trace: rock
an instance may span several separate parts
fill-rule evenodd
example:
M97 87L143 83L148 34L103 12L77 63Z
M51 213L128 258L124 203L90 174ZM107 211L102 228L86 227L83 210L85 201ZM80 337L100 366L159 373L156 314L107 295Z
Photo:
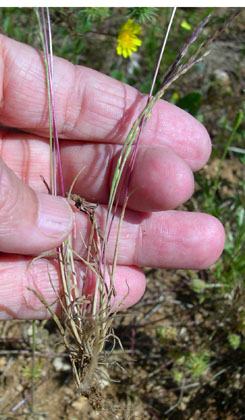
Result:
M4 355L3 357L0 357L0 372L4 370L4 369L7 364L7 359Z
M77 399L77 400L72 403L72 407L78 411L80 411L84 410L84 409L88 402L88 399L86 397L82 396Z
M16 387L16 391L20 393L21 392L22 392L24 388L23 387L21 384L18 384Z
M219 86L224 87L228 87L231 85L231 81L229 76L227 72L219 69L217 69L213 71L212 78L215 83L216 82Z
M219 69L217 69L212 72L210 76L210 80L208 92L209 101L213 101L216 102L219 98L221 99L223 95L231 95L232 93L232 87L231 80L229 75L226 71Z
M64 361L63 358L59 357L56 357L53 362L53 365L56 371L59 372L67 372L71 371L71 365L67 362Z

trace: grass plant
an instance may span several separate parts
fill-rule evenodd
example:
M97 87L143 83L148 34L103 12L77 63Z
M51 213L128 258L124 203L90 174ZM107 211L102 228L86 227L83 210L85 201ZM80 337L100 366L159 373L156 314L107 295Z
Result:
M114 282L114 277L117 260L117 250L120 239L120 229L130 192L130 180L136 158L140 140L140 135L151 114L155 103L162 97L169 86L194 65L201 61L208 52L207 48L211 45L215 38L234 17L237 13L233 14L216 32L203 42L186 58L187 53L209 19L210 14L202 21L181 50L176 59L165 76L159 90L153 96L153 90L160 63L175 11L174 9L163 41L160 56L155 71L151 88L146 105L134 123L126 139L117 162L110 191L105 229L103 233L97 222L95 209L90 206L81 198L72 194L76 179L73 183L68 194L68 199L73 198L77 207L87 214L91 223L91 233L89 243L84 245L87 250L87 258L85 259L78 255L72 248L72 239L71 235L57 250L64 295L59 299L65 316L65 323L63 327L50 306L38 294L34 292L47 307L58 326L70 355L76 384L81 391L85 391L90 387L99 371L98 365L100 358L104 357L103 362L109 358L104 352L105 344L108 340L114 340L113 349L117 341L121 345L119 339L115 336L112 325L114 316L111 309L111 301L115 295ZM57 195L56 167L58 166L59 177L62 195L65 196L58 137L56 126L55 107L53 87L52 42L49 9L36 11L39 24L40 34L43 46L49 106L51 165L52 178L50 192ZM93 296L87 296L79 291L79 287L75 264L75 257L85 265L85 283L88 270L92 271L96 278L95 290ZM107 261L107 245L113 220L119 203L120 196L123 197L122 204L121 218L115 248L113 264L111 270ZM127 166L126 176L123 180L123 188L119 191L119 184ZM110 279L110 287L106 286L105 277L108 272Z

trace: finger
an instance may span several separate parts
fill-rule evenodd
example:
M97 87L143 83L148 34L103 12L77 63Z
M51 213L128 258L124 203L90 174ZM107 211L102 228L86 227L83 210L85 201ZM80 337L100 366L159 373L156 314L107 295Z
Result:
M40 259L30 264L30 258L13 255L0 255L0 271L1 275L0 288L0 320L15 319L41 319L50 318L50 314L47 308L42 304L38 298L31 290L35 290L52 308L56 312L60 315L61 311L58 296L62 296L62 288L59 273L60 273L57 261L49 259ZM118 266L115 275L114 284L116 291L116 295L112 303L114 310L123 309L133 305L142 297L145 289L145 276L140 270L134 267L122 267ZM91 295L94 290L95 280L90 273L87 286L82 291L87 295ZM80 293L82 290L84 273L81 264L77 263L78 281L78 286ZM107 282L110 283L107 277Z
M143 146L139 150L130 185L130 190L134 191L128 203L129 208L140 211L157 211L175 208L190 198L193 193L194 187L193 173L188 165L174 152L164 147L154 147L150 148ZM65 188L68 192L73 181L81 169L83 169L74 187L74 191L87 200L104 204L108 202L110 187L115 167L120 151L120 146L105 144L95 144L72 141L61 141L61 156ZM50 167L49 163L50 153L48 141L32 135L9 133L4 130L0 130L0 149L3 158L8 165L23 181L36 190L45 192L46 188L40 177L41 174L49 183L50 175Z
M216 218L205 214L169 211L153 214L145 213L139 214L129 210L125 217L120 239L118 264L156 266L170 268L205 268L217 259L222 251L225 237L222 225ZM57 237L43 234L40 236L40 230L39 223L45 222L49 230L53 225L51 221L53 216L54 224L58 230L62 224L64 210L57 212L57 207L53 212L53 203L63 199L43 194L37 195L28 187L20 182L11 170L3 164L3 172L7 175L1 179L7 180L3 185L1 198L2 202L2 218L1 249L5 252L14 252L24 254L36 254L54 247L58 242ZM84 249L80 234L85 238L85 244L89 239L91 224L88 217L75 209L75 215L74 246L77 252L84 254ZM119 218L117 218L112 231L109 244L109 259L111 262L114 250ZM103 231L106 218L106 207L100 206L97 212L98 222ZM42 210L42 206L36 204L37 199L44 203L44 216ZM12 187L16 181L17 188ZM48 206L48 213L45 207Z
M31 254L37 254L48 249L58 246L67 236L72 229L73 219L73 214L66 200L60 197L56 197L46 194L35 193L30 187L25 184L5 165L4 161L0 158L0 252Z
M122 144L132 124L146 103L146 97L133 88L90 69L72 64L60 58L55 58L54 62L55 74L55 94L58 134L63 138L101 142L118 143ZM0 122L5 125L48 136L49 130L49 123L47 97L45 86L45 72L40 53L30 47L5 37L0 36L0 81L1 113ZM152 115L143 132L141 140L142 144L167 146L178 154L195 170L199 169L207 160L211 151L210 139L206 130L200 123L187 113L173 105L161 100L155 105Z
M132 211L128 211L125 216L120 235L118 254L118 263L122 265L128 265L147 266L172 269L203 269L208 267L218 259L222 252L224 247L225 237L224 229L219 220L214 217L207 214L178 211L169 211L149 214L145 213L140 214ZM87 217L82 213L78 211L75 213L76 223L76 228L74 232L74 249L85 258L87 251L84 247L84 243L81 239L81 234L86 244L88 242L91 228L91 224ZM115 217L115 222L112 227L107 248L107 259L112 263L118 230L119 217ZM106 217L106 209L100 206L97 212L97 220L103 231Z

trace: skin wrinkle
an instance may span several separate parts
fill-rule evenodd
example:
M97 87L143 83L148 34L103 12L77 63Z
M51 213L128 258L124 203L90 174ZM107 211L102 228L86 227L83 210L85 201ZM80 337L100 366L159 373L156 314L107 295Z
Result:
M209 140L209 136L204 126L196 120L195 126L190 118L185 118L185 114L189 116L186 112L173 105L175 108L175 113L171 112L164 101L165 106L165 110L160 109L159 102L155 105L154 116L149 119L147 128L153 133L148 137L152 139L152 146L156 142L160 142L164 140L165 144L171 149L175 151L178 147L178 154L194 164L194 170L200 169L200 164L197 166L196 162L204 155L202 158L206 163L210 155L211 151L211 143ZM183 133L188 133L189 138L195 137L195 143L182 141ZM174 138L176 146L173 148L172 142ZM179 124L180 120L182 124ZM198 130L196 129L198 124Z
M138 91L135 97L131 104L127 106L127 102L128 102L126 86L123 85L124 95L124 101L123 114L122 116L115 125L111 131L107 133L106 138L114 143L116 139L118 144L124 143L127 135L135 119L134 114L138 115L141 109L140 104L140 100L142 100L142 95Z
M168 262L169 268L172 268L176 259L176 252L180 260L184 261L184 265L189 258L188 257L190 253L190 249L186 241L186 237L183 232L181 233L178 229L177 232L173 231L174 222L172 222L172 218L175 214L175 210L168 212L168 216L165 220L165 223L159 224L159 233L157 237L157 247L163 250L163 252L167 253L169 257ZM167 264L165 268L168 268Z
M2 110L3 104L4 92L3 88L4 90L3 82L5 77L4 70L4 59L3 61L4 53L4 42L3 44L2 39L0 36L0 78L1 82L0 89L0 110Z
M157 169L159 167L158 164L156 169L156 164L158 157L154 152L154 156L151 156L150 158L150 162L149 167L152 168L152 173L149 174L148 182L152 185L161 185L161 183L165 180L160 178L162 178L162 174L166 173L166 161L164 161L164 166L161 167L162 171L160 175L160 173ZM169 165L167 162L167 166L169 170ZM165 196L167 199L166 195L165 193ZM160 186L159 189L161 188Z
M6 91L8 87L8 79L6 75L6 70L5 66L6 58L8 54L8 48L4 41L4 37L0 36L0 40L1 56L3 59L1 63L2 71L1 78L2 76L1 93L1 110L2 110L4 106L5 100L4 100L6 96ZM13 64L13 60L12 58L12 63L10 59L10 68Z
M14 188L11 189L12 184L13 180L13 175L11 171L6 168L4 162L1 162L0 167L0 184L1 188L0 203L0 207L2 218L0 226L0 237L8 236L11 235L9 223L13 232L18 226L18 221L16 220L15 213L18 212L18 202L20 198L18 190ZM8 178L5 180L2 178Z
M9 199L3 197L8 197L9 193L9 188L3 188L1 185L1 198L3 199L4 203L1 207L0 205L1 213L5 215L5 220L2 220L0 226L0 239L6 238L8 241L8 238L12 236L14 231L18 228L18 221L17 221L14 213L13 208L15 209L16 205L16 193L15 195L11 197L11 200L7 200ZM10 230L10 226L11 224L11 228Z
M168 217L165 224L159 226L159 236L157 236L157 248L165 250L169 256L173 255L173 262L178 249L178 258L182 261L187 263L182 263L184 268L190 259L190 254L191 250L196 249L195 256L195 265L192 269L200 267L205 268L210 265L210 257L209 252L210 246L210 242L214 240L215 242L217 235L217 221L207 214L210 227L209 232L209 236L203 241L204 236L203 231L205 231L205 222L200 223L198 217L198 212L196 215L195 220L192 220L192 226L191 235L185 232L189 232L190 221L187 213L185 214L186 220L184 218L181 230L178 224L172 222L172 217L176 216L176 211L168 211ZM211 228L213 220L213 235ZM171 267L171 261L169 258L168 260ZM177 230L173 230L174 227Z
M64 138L66 139L70 137L70 132L74 133L71 137L77 140L81 140L81 126L79 128L81 113L86 111L86 105L84 105L85 97L84 99L83 90L87 88L86 81L84 76L86 73L86 69L81 67L80 72L78 66L76 66L64 59L59 57L54 57L55 79L54 78L55 86L55 95L56 115L57 127L60 138ZM45 126L48 131L48 122L47 120Z
M51 316L48 309L44 308L42 304L36 296L32 292L28 287L37 291L47 302L57 314L62 314L61 305L57 297L62 295L62 290L61 282L59 278L59 271L58 260L46 259L35 260L35 262L29 266L28 270L25 269L23 276L24 280L24 285L25 295L23 292L24 300L23 312L25 312L27 318L33 317L33 310L36 317L40 319L46 318L50 318ZM78 279L78 283L79 289L81 289L82 277ZM76 262L75 265L80 267L80 263ZM25 266L29 263L28 259ZM77 270L77 274L81 271Z
M111 82L108 86L108 76L97 71L92 69L92 72L90 71L91 69L89 69L89 73L94 76L90 78L93 82L92 85L96 90L99 89L103 92L108 93L111 95L116 96L123 99L124 95L119 94L121 93L116 94L117 88L119 93L119 91L118 87L120 87L120 91L123 90L123 85L115 79L111 79ZM97 77L98 75L99 79Z
M78 172L83 168L85 168L80 175L74 187L74 192L84 195L84 192L87 200L97 202L106 202L109 194L110 170L110 160L113 159L113 146L109 144L103 145L98 144L94 145L87 143L77 145L77 151L75 155L75 162L73 155L73 148L68 141L62 141L62 152L61 156L64 169L65 185L67 191ZM65 164L66 159L71 162Z
M13 262L11 261L9 256L7 254L5 264L5 270L9 273L10 281L8 284L12 286L14 281L14 283L15 293L15 305L12 304L12 298L11 301L11 306L13 314L12 315L13 318L18 318L18 315L21 314L23 308L25 307L23 297L24 287L24 283L23 272L21 272L21 275L15 275L15 277L13 281L13 274L11 273L15 273L15 262L19 263L22 265L20 266L25 266L25 262L21 261L21 257L20 257L16 255L15 257L15 261ZM9 290L13 289L9 286ZM8 300L6 297L6 301L8 302ZM4 276L5 278L5 274L4 272ZM7 268L6 266L7 263Z
M116 108L115 109L123 110L125 101L121 94L117 94L115 91L109 92L105 87L103 90L103 83L101 86L101 84L97 86L92 85L92 88L94 92L95 96L101 99L101 103L105 103L109 105L114 105L112 106ZM120 113L120 118L122 115L122 113ZM105 98L107 99L103 101L104 97Z
M43 80L43 97L44 97L43 101L39 98L38 104L39 103L44 105L40 105L40 109L39 109L37 114L38 116L36 119L36 124L34 124L34 131L36 128L37 130L39 126L45 126L45 124L48 120L49 122L49 108L47 94L46 80L43 66L42 64L42 70L43 68L42 74L43 76L41 80ZM41 54L38 54L40 59L40 62L43 63L42 59ZM41 90L39 86L38 91Z
M40 175L43 176L47 183L50 183L50 165L47 165L46 162L49 161L50 153L49 142L44 139L40 139L39 141L35 140L33 144L37 146L32 149L32 157L35 162L35 166L30 164L30 169L32 172L31 176L34 184L32 187L36 192L47 192L46 187L41 179ZM33 143L30 139L30 144ZM57 170L58 172L58 167ZM29 184L30 180L28 183Z
M37 54L39 58L37 67L39 67L39 72L36 73L40 76L40 80L37 87L37 92L43 93L41 101L38 94L39 101L35 105L35 110L37 107L40 103L40 109L35 117L36 121L35 129L38 135L39 127L46 127L46 135L49 139L49 107L47 91L47 86L45 69L43 63L43 52L36 50L34 50ZM62 115L66 109L64 105L63 109L56 105L59 103L59 96L63 99L61 100L64 101L64 87L65 83L62 84L61 94L59 95L59 86L56 82L56 71L54 75L53 87L56 112L56 118L57 126L60 118L63 122L64 120L63 115L59 116L60 110L62 110ZM56 69L57 60L54 56L54 66ZM58 60L66 61L61 58ZM35 133L35 130L32 130L31 131ZM29 51L28 53L27 53L29 58ZM58 129L59 132L59 126Z
M113 108L114 110L114 107L106 102L105 101L103 102L101 101L96 103L96 110L94 106L88 109L90 116L96 116L97 120L97 124L99 121L100 125L101 126L97 128L101 129L106 130L107 127L113 127L113 126L118 119L116 116L114 117L111 115L107 116Z
M2 139L0 139L0 160L2 157L4 161L4 156L5 146L7 146L7 145L6 141L4 141L6 137L8 134L9 130L1 129L0 130L0 137L1 135Z
M46 94L46 86L47 85L43 84L43 91L39 83L45 81L44 77L43 54L42 52L35 49L31 47L34 54L33 55L34 59L30 60L26 60L26 48L23 55L19 56L18 51L16 51L16 57L13 58L14 65L18 67L18 71L24 83L27 82L27 85L31 84L38 85L38 89L40 89L44 97ZM10 55L13 53L10 49ZM42 64L40 67L40 62Z
M6 199L5 216L3 213L3 220L2 224L3 234L1 240L1 250L7 252L18 252L19 247L22 247L22 253L33 254L43 251L42 245L43 241L45 241L46 237L41 235L36 227L37 209L38 211L37 197L33 190L24 184L21 185L21 182L10 169L7 172L11 179L12 178L11 185L15 185L14 192ZM9 226L8 232L5 235L6 227L6 220ZM56 245L55 238L54 241L54 245L50 244L50 248L52 248ZM33 203L33 206L26 206L26 203ZM7 184L7 193L9 196L9 188ZM23 242L23 236L27 241ZM31 230L32 235L28 236ZM38 242L37 238L41 238ZM67 205L64 203L66 208Z
M136 213L129 210L125 216L124 222L124 227L121 234L120 249L120 259L119 264L123 264L130 260L130 266L131 262L132 247L127 244L125 248L126 249L125 260L122 259L124 254L123 250L125 245L124 236L126 231L126 236L127 238L130 231L130 236L132 240L131 244L134 244L137 233L138 225L145 217L149 217L147 213ZM78 237L78 232L81 232L85 241L88 241L91 229L91 225L87 217L79 211L75 211L75 215L77 228L77 238L73 238L74 242L73 243L74 249L85 258L86 254L81 242ZM113 257L113 252L117 234L118 224L118 214L115 221L112 227L109 243L108 252L108 257L111 262ZM97 214L97 221L103 232L105 228L106 212L107 206L99 206L99 211Z
M97 138L100 139L100 135L101 131L106 132L108 129L108 127L114 127L114 122L111 117L111 115L107 116L109 108L107 105L107 112L104 111L105 107L102 105L100 95L96 101L97 93L92 85L92 89L88 82L85 89L85 92L83 92L83 100L86 105L81 111L80 125L87 120L88 121L92 121L96 120L96 126L91 125L90 129L87 135L89 139L93 139ZM92 104L90 103L92 99Z
M205 231L205 227L203 223L202 226L200 223L196 225L197 237L196 242L196 246L200 247L199 248L200 259L197 263L201 264L202 266L206 268L210 265L210 261L207 257L208 251L210 248L210 244L214 243L215 242L217 237L218 231L217 227L218 227L220 231L224 229L222 225L219 221L217 226L217 220L212 216L206 215L210 217L209 229L207 233ZM206 238L204 242L202 239L203 238L205 233L206 233ZM198 227L201 226L201 229Z
M146 236L146 232L144 228L144 220L143 223L139 225L135 243L134 255L132 259L133 262L131 263L134 265L138 265L138 261L140 260L139 255L143 252L144 246L144 241Z
M163 254L167 251L169 255L169 259L171 262L171 254L170 250L172 246L171 245L171 237L173 240L173 251L175 251L176 247L176 237L171 232L171 228L168 223L168 218L166 219L166 223L159 223L156 225L153 218L150 222L150 225L146 218L141 223L138 228L138 231L136 236L134 256L133 260L133 264L138 265L142 259L142 255L146 255L151 261L151 252L155 253L157 249L161 249L161 254ZM153 232L153 236L155 239L153 248L151 250L145 247L149 247L149 239L147 242L146 238L149 232ZM174 260L176 256L175 252L173 252L173 260ZM154 264L158 264L157 258ZM169 217L171 224L171 214ZM159 255L159 259L161 259L162 255ZM131 235L134 236L134 235L131 231ZM147 262L148 265L148 259Z
M14 55L11 62L12 51L8 52L6 61L7 65L7 74L12 74L8 69L14 66L19 73L24 73L22 78L23 82L22 86L16 85L15 80L10 79L10 87L8 81L4 80L6 83L6 90L12 89L15 93L15 108L20 102L20 107L22 114L28 115L31 120L31 115L29 115L29 110L23 109L23 85L28 85L28 89L24 90L24 101L29 97L32 101L35 100L33 105L36 112L37 111L33 119L33 123L35 126L36 115L38 115L40 119L36 123L42 125L43 121L47 120L47 107L39 106L38 104L43 102L41 100L38 102L35 101L36 96L36 89L30 90L30 80L34 88L38 83L38 92L40 97L46 97L46 88L44 75L44 71L40 72L40 68L43 70L43 66L39 66L42 62L42 58L41 53L33 49L34 54L32 60L25 60L26 48L23 52L23 55L19 60ZM32 72L32 67L39 70L39 71ZM21 127L24 128L28 128L22 124ZM5 110L11 114L11 110ZM43 86L41 86L41 81L43 81ZM23 66L25 70L23 72ZM22 123L22 120L19 122ZM16 53L18 54L18 50ZM39 59L37 58L39 55Z
M122 97L114 93L110 95L105 89L101 89L101 86L96 86L92 85L90 88L90 93L88 103L88 110L92 113L98 114L98 116L102 117L102 121L105 121L107 125L111 121L111 125L115 123L118 119L122 118L123 112L125 107L124 102ZM113 100L114 97L117 100ZM92 98L92 103L91 101Z
M79 68L76 66L70 66L70 75L72 81L70 90L67 90L66 96L66 100L64 102L64 108L63 123L62 127L60 131L60 135L63 136L66 131L73 131L79 133L79 127L78 129L79 121L83 113L86 108L86 97L87 85L83 83L83 76L84 71L80 76ZM75 95L75 99L74 103L77 103L77 90L78 92L77 86L79 86L79 105L75 107L72 105ZM71 75L72 71L72 77ZM81 82L81 88L80 86Z
M87 113L88 114L90 119L92 120L96 119L96 127L94 127L93 131L93 135L96 136L97 134L98 138L101 130L106 130L107 127L113 127L114 122L111 119L111 117L106 117L104 116L100 113L98 113L98 110L88 110Z
M9 130L0 130L0 148L1 152L0 154L7 165L19 178L35 190L35 191L46 192L46 188L41 180L40 175L44 176L45 180L49 181L49 174L50 170L48 163L50 155L48 140L37 138L33 135L29 135L21 133L14 133Z
M124 109L125 101L125 92L128 92L125 85L114 79L110 79L110 83L108 85L108 76L104 75L100 73L90 69L89 72L91 74L90 79L92 81L91 85L95 95L96 92L102 92L102 95L97 95L102 98L107 97L107 103L109 98L109 104L116 105L116 109ZM128 105L131 106L133 101L128 95L127 100ZM96 76L99 76L98 82ZM136 91L133 89L132 87L133 91Z
M145 210L142 202L142 210L149 211L153 211L166 210L174 208L183 202L189 199L194 189L194 181L192 172L188 165L174 152L164 147L153 147L150 149L145 146L141 146L137 159L137 163L134 169L134 176L132 180L131 189L138 188L138 193L135 198L133 194L130 199L130 207L134 209L134 202L138 202L138 196L143 197L148 206ZM152 189L156 190L159 193L152 197ZM146 168L145 169L142 174L142 167ZM153 187L149 190L148 185ZM151 203L151 208L149 208L149 203Z
M106 195L105 200L106 202L109 197L110 191L110 184L111 168L111 164L113 153L113 149L111 145L110 144L109 149L107 146L107 154L106 152L104 156L102 156L102 152L100 161L101 165L104 169L104 172L100 172L101 185L100 188L103 192L104 187L104 191L103 196L106 191ZM103 187L103 185L105 181L105 185ZM97 190L98 192L98 188L97 186Z
M81 97L80 102L79 113L77 113L76 117L72 116L75 121L71 126L79 135L79 126L87 119L85 114L92 113L92 117L89 119L93 120L94 118L93 114L95 114L97 122L100 115L102 116L102 120L106 126L101 128L108 128L108 122L111 122L112 116L107 119L110 121L105 121L106 115L105 113L101 113L99 107L99 103L104 103L100 99L101 95L96 94L99 90L103 93L107 90L98 88L90 83L90 79L89 77L87 83L84 83L84 78L86 81L86 75L87 71L77 66L75 68L75 72L73 76L74 84L73 82L74 89L71 91L76 93L72 97L69 93L67 96L66 107L69 108L74 109L70 104L72 99L75 95L77 103L77 97ZM64 122L61 133L63 136L67 129L66 121L71 117L72 113L66 114L63 120ZM94 111L94 102L92 107L90 106L91 100L95 101L96 96L98 96L98 100L96 103L97 107ZM79 85L79 96L78 93L78 88L75 87ZM101 110L105 109L102 105ZM88 136L91 136L91 133L88 133ZM82 71L82 77L80 76ZM103 101L107 104L108 102ZM82 79L82 82L79 81ZM70 124L69 127L70 130Z
M43 282L43 266L38 260L32 264L28 268L27 263L25 271L23 270L21 277L21 285L22 291L18 294L21 298L21 306L19 312L17 315L18 319L21 313L25 312L27 316L29 312L39 313L39 312L43 313L43 317L49 317L49 313L48 311L30 289L29 291L28 288L32 289L38 292L41 296L45 297L46 301L50 304L49 294L47 294L48 289L44 287ZM50 261L46 264L50 266ZM47 276L47 267L45 275ZM48 268L49 274L51 270Z
M6 283L6 287L4 287L4 282L1 282L0 286L0 319L10 319L15 318L15 314L14 309L18 304L19 297L18 290L15 289L15 293L11 293L11 305L9 305L8 299L10 294L9 292L13 288L9 286L12 285L13 277L12 272L10 272L10 268L12 268L14 264L10 263L8 266L6 262L3 263L5 264L1 264L0 269L0 275L1 279L4 278L7 280ZM5 273L9 273L8 277Z
M175 223L172 223L172 218L175 214L174 211L168 211L168 217L164 221L164 223L159 223L157 231L154 236L157 240L156 239L155 249L161 249L163 254L168 254L168 263L165 263L166 268L171 268L177 264L175 264L176 258L176 254L178 255L178 259L181 259L183 262L183 268L189 259L190 249L186 241L186 237L183 231L181 236L181 230L173 231L173 227L175 227ZM154 226L154 223L151 224Z
M18 161L21 160L21 165L19 169L20 178L26 183L28 183L29 182L30 174L31 151L31 149L28 140L22 139L21 143L22 149L21 159L19 155L18 157Z
M109 103L109 99L112 97L108 97L108 100L104 100L100 98L99 99L96 103L96 108L93 103L91 107L89 107L89 110L91 114L97 114L99 118L100 116L101 118L101 122L104 122L103 127L103 128L108 130L107 126L113 128L115 124L119 120L124 117L123 116L124 110L124 106L117 103L117 104L113 103Z

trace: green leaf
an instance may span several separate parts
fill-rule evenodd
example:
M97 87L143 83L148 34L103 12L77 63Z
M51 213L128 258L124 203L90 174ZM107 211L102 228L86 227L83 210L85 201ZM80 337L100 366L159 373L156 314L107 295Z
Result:
M238 349L241 343L241 337L237 334L229 334L227 338L228 338L228 341L230 345L234 350Z
M189 31L191 30L191 25L185 20L184 19L181 23L181 27L186 30Z
M110 77L111 77L117 80L121 81L125 83L127 83L127 80L125 76L124 72L123 72L118 69L113 69L110 73Z
M191 115L196 116L199 110L200 106L202 102L202 97L201 93L196 91L197 92L192 92L179 99L176 104L176 105L190 113Z
M200 279L196 278L197 279L193 279L191 283L191 287L194 292L200 294L204 292L206 288L206 284L205 281L204 281Z
M158 9L154 7L130 7L128 13L128 17L136 20L144 24L146 21L153 22L156 20Z

